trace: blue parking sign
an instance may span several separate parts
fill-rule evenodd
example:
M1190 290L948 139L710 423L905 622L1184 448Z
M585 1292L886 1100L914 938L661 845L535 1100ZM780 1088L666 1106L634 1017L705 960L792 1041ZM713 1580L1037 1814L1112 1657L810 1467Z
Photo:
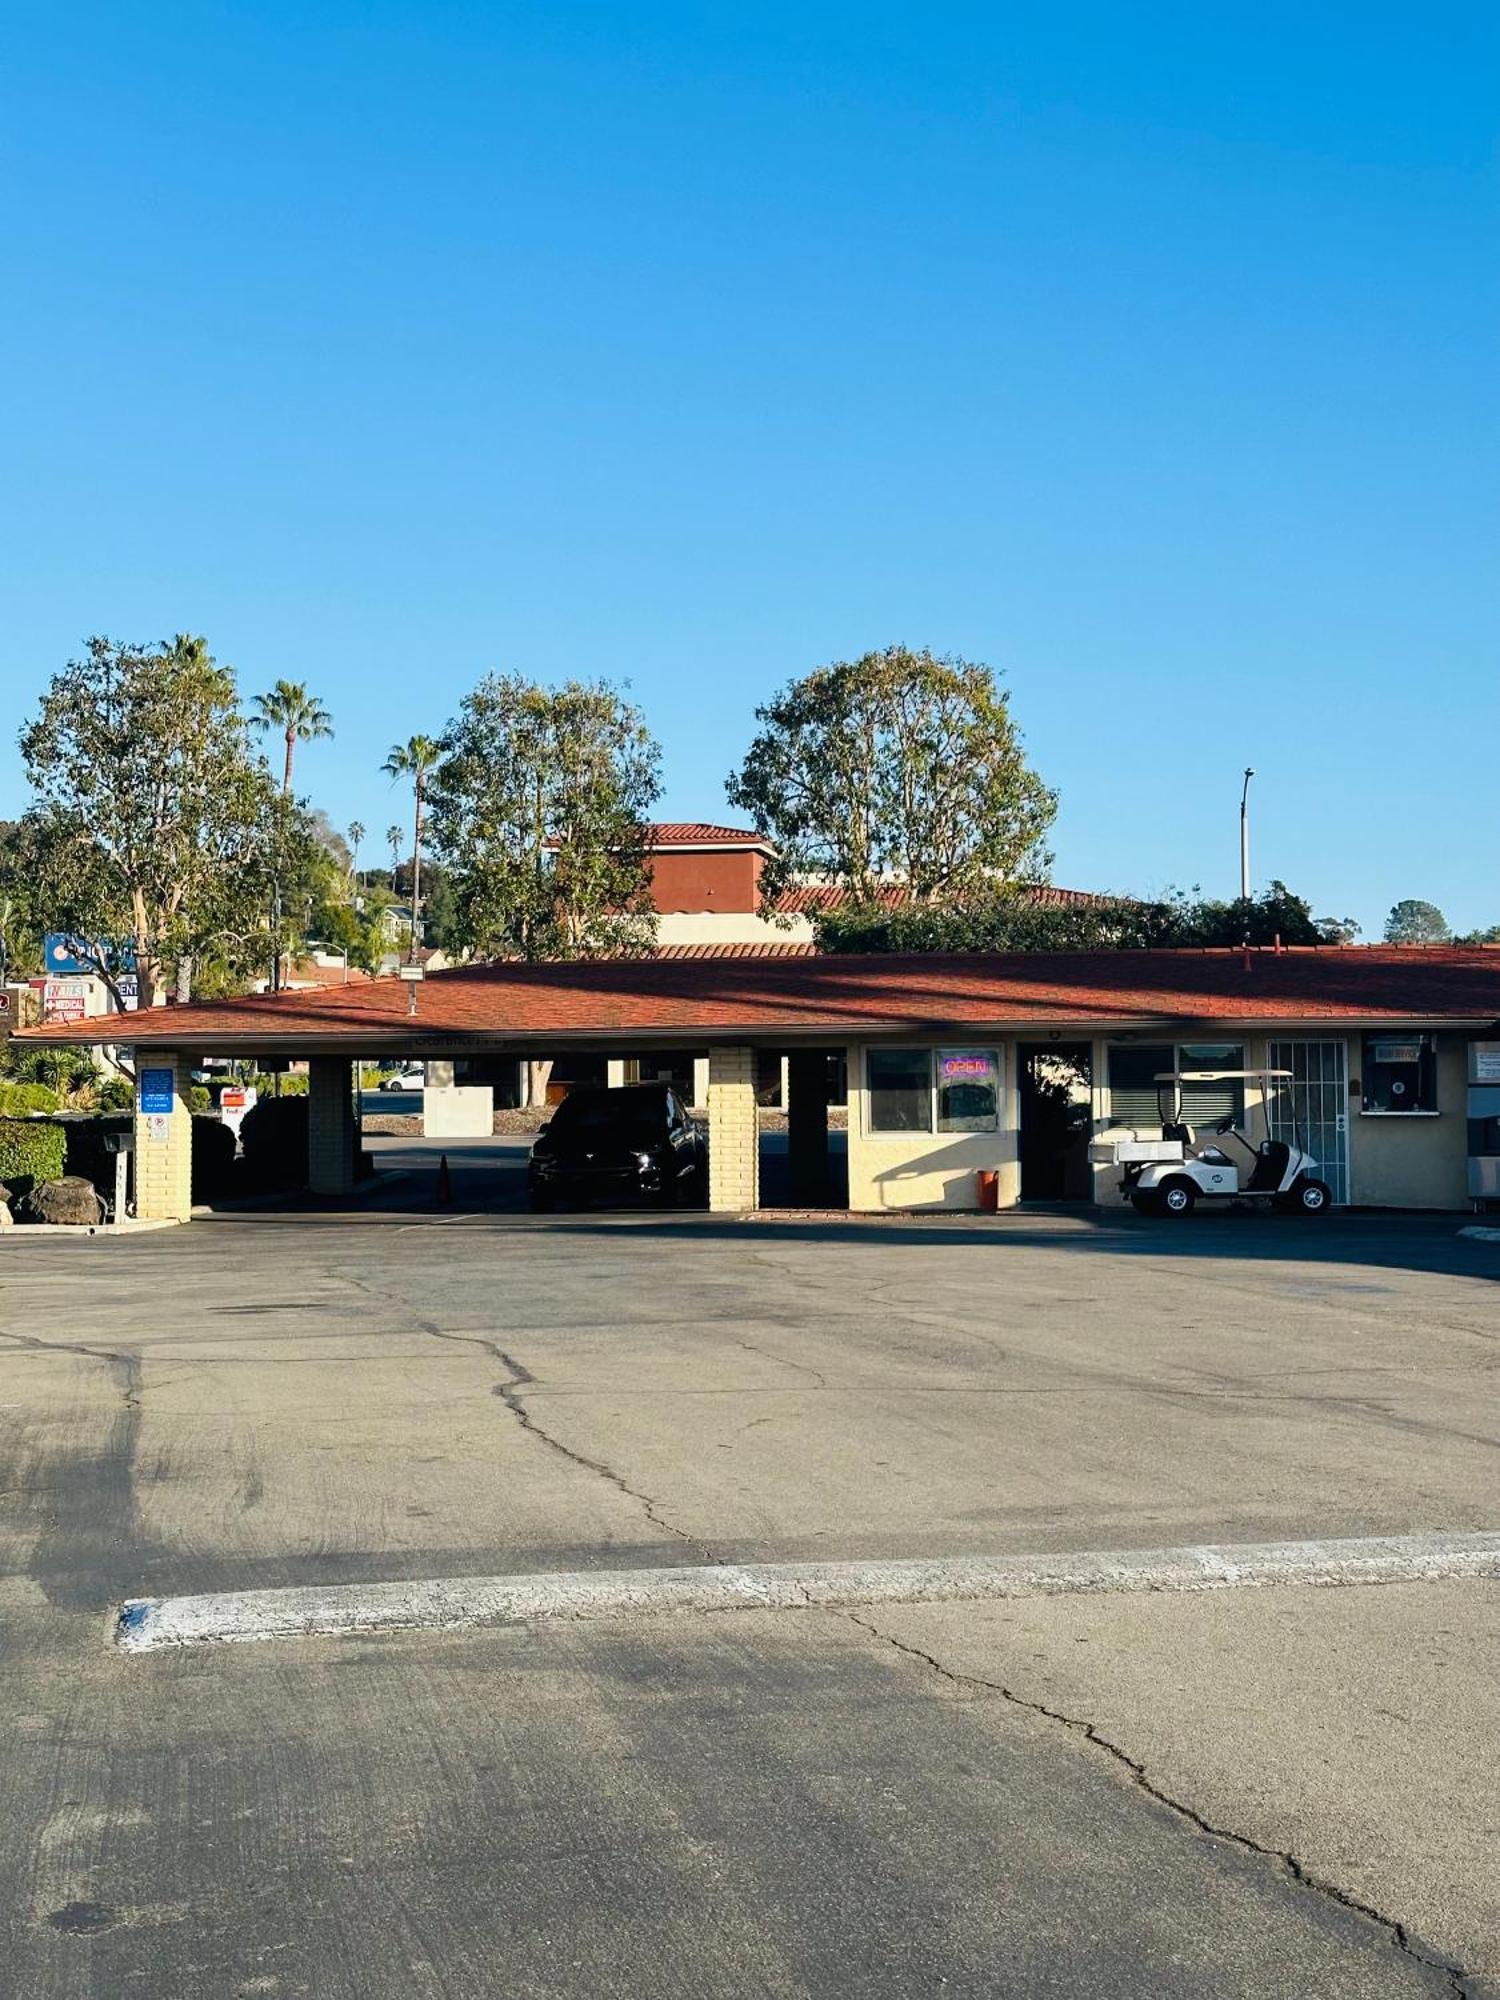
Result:
M140 1070L138 1105L140 1112L146 1115L170 1114L174 1108L174 1074L171 1068L148 1068Z

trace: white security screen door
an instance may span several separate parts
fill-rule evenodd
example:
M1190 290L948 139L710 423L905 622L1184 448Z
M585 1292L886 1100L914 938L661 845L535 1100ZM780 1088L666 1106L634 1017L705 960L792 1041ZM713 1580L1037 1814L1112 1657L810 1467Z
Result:
M1271 1136L1291 1143L1295 1136L1318 1163L1316 1174L1328 1184L1335 1204L1349 1200L1347 1051L1343 1040L1288 1040L1269 1043L1268 1067L1292 1071L1292 1081L1268 1086L1268 1119Z

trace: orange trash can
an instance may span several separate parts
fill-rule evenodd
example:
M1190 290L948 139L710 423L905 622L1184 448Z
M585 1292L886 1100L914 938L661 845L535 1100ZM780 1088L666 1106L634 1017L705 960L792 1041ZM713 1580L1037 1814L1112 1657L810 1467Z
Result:
M977 1174L978 1205L981 1212L997 1214L999 1202L999 1176L997 1170L980 1170Z

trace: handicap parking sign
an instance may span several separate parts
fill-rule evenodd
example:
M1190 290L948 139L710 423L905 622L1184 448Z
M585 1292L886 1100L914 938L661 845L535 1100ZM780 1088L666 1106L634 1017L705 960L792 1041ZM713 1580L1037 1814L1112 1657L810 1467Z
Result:
M139 1109L143 1115L170 1114L174 1108L174 1074L171 1068L146 1068L141 1070L139 1077Z

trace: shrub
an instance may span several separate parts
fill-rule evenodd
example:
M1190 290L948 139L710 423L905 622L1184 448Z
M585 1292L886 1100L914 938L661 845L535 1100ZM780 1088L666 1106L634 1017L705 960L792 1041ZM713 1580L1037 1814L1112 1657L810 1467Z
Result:
M191 1193L193 1202L208 1201L227 1192L233 1184L236 1156L236 1141L233 1129L214 1115L197 1115L192 1119Z
M253 1080L260 1098L307 1096L310 1080L308 1073L286 1072L280 1076L278 1092L276 1075L266 1073L257 1073Z
M212 1109L212 1095L207 1085L194 1084L189 1087L187 1095L190 1113L203 1115Z
M134 1086L128 1078L116 1076L107 1079L100 1085L97 1094L100 1109L104 1111L130 1111L134 1106Z
M55 1111L60 1106L57 1092L47 1085L36 1082L0 1082L0 1116L23 1117L29 1113Z
M308 1169L308 1102L305 1096L262 1098L246 1113L239 1131L248 1175L261 1185L269 1187L300 1187L306 1184Z
M62 1126L39 1120L17 1120L0 1118L0 1181L9 1191L12 1200L27 1195L37 1184L61 1178L66 1164L66 1142Z

